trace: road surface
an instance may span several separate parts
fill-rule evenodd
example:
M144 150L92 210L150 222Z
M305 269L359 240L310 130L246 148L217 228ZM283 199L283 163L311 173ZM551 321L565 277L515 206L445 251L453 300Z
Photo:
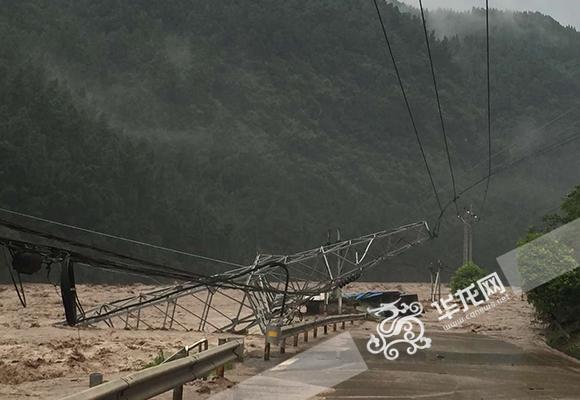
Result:
M403 352L397 361L388 361L381 355L372 355L366 349L366 339L362 334L353 333L354 340L369 369L337 385L330 391L318 397L330 400L337 399L470 399L580 399L580 363L576 362L549 350L539 349L533 352L525 352L516 346L500 340L476 334L441 332L429 332L428 336L432 338L432 348L419 351L411 356Z

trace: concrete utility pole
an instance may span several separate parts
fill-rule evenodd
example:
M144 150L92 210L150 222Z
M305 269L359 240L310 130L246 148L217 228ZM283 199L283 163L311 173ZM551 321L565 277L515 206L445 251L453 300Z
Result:
M463 214L458 216L464 225L464 232L463 255L463 265L469 262L473 262L472 244L473 246L473 225L478 222L479 218L470 208L466 208Z
M439 301L441 297L441 275L442 263L438 259L436 263L432 263L429 268L430 274L431 287L430 294L430 301L435 302Z

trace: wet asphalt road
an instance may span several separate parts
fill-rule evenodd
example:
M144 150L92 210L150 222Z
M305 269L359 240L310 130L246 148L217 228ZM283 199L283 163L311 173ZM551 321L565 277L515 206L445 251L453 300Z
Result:
M526 352L515 346L500 340L474 334L441 332L431 334L432 348L421 350L411 356L403 352L397 361L387 361L382 354L372 355L366 349L366 338L355 334L354 340L367 366L368 370L334 386L334 389L319 396L326 399L467 399L472 400L487 399L580 399L580 364L574 361L550 351L541 349L534 352Z

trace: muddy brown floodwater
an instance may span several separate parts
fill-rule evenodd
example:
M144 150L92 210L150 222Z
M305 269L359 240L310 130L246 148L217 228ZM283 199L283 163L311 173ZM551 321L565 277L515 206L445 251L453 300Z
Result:
M22 309L12 286L0 284L0 398L8 400L25 399L56 399L87 387L89 372L102 372L108 379L141 369L158 355L160 351L168 354L203 337L209 337L210 343L215 344L219 335L175 330L128 330L104 327L96 328L76 328L55 326L64 316L58 289L48 284L24 284L29 306ZM475 335L495 337L517 346L525 351L544 350L555 353L544 342L541 332L541 327L534 319L533 311L529 305L518 297L513 297L509 301L482 315L468 324L448 332L455 333L468 332ZM268 363L261 361L263 338L257 333L245 337L248 360L229 371L226 380L198 382L188 386L187 391L203 398L272 365L281 359L276 356ZM428 304L429 285L422 283L356 283L348 286L345 291L398 290L418 294L426 310L423 318L429 330L445 334L435 312ZM139 284L123 286L99 285L77 285L87 306L95 305L118 298L150 290L152 286ZM372 323L357 325L352 329L367 333ZM224 303L219 306L225 309L237 305ZM288 358L294 351L289 351ZM198 313L202 310L191 310Z

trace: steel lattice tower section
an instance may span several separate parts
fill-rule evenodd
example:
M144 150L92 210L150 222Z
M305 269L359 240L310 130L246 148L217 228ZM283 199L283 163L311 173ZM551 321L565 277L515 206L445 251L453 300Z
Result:
M60 270L61 290L67 325L89 326L102 323L129 329L175 329L243 332L257 326L264 331L269 323L285 324L299 316L301 307L313 296L334 291L358 279L364 271L402 253L432 237L427 223L423 221L346 240L341 239L312 249L292 254L258 254L250 265L243 265L148 244L0 209L0 244L4 250L10 272L29 274L55 266ZM85 310L81 303L82 294L76 290L74 272L77 267L163 278L178 282L164 287L155 286L149 290L117 300L112 300ZM228 270L210 275L195 273L201 270L218 270L226 265Z
M193 281L145 293L132 297L100 305L83 313L76 325L93 325L101 321L111 326L116 319L126 328L133 329L142 325L153 329L152 323L144 322L143 311L148 308L156 311L163 321L162 329L179 327L184 329L239 332L246 332L257 325L263 333L270 322L285 324L293 321L300 313L300 308L313 296L333 291L359 278L365 270L400 254L430 238L427 222L422 221L391 230L378 232L352 239L340 241L290 255L258 254L251 265L214 276L216 283L213 287ZM258 269L263 265L274 262L286 264L291 276L283 315L280 315L286 276L281 269ZM199 316L179 302L192 297L203 305L203 312ZM235 312L229 314L215 302L219 298L237 304ZM176 309L181 311L181 316L195 317L200 323L196 326L186 326L176 313ZM219 287L224 282L232 285L241 284L238 290ZM230 276L241 276L230 281Z

